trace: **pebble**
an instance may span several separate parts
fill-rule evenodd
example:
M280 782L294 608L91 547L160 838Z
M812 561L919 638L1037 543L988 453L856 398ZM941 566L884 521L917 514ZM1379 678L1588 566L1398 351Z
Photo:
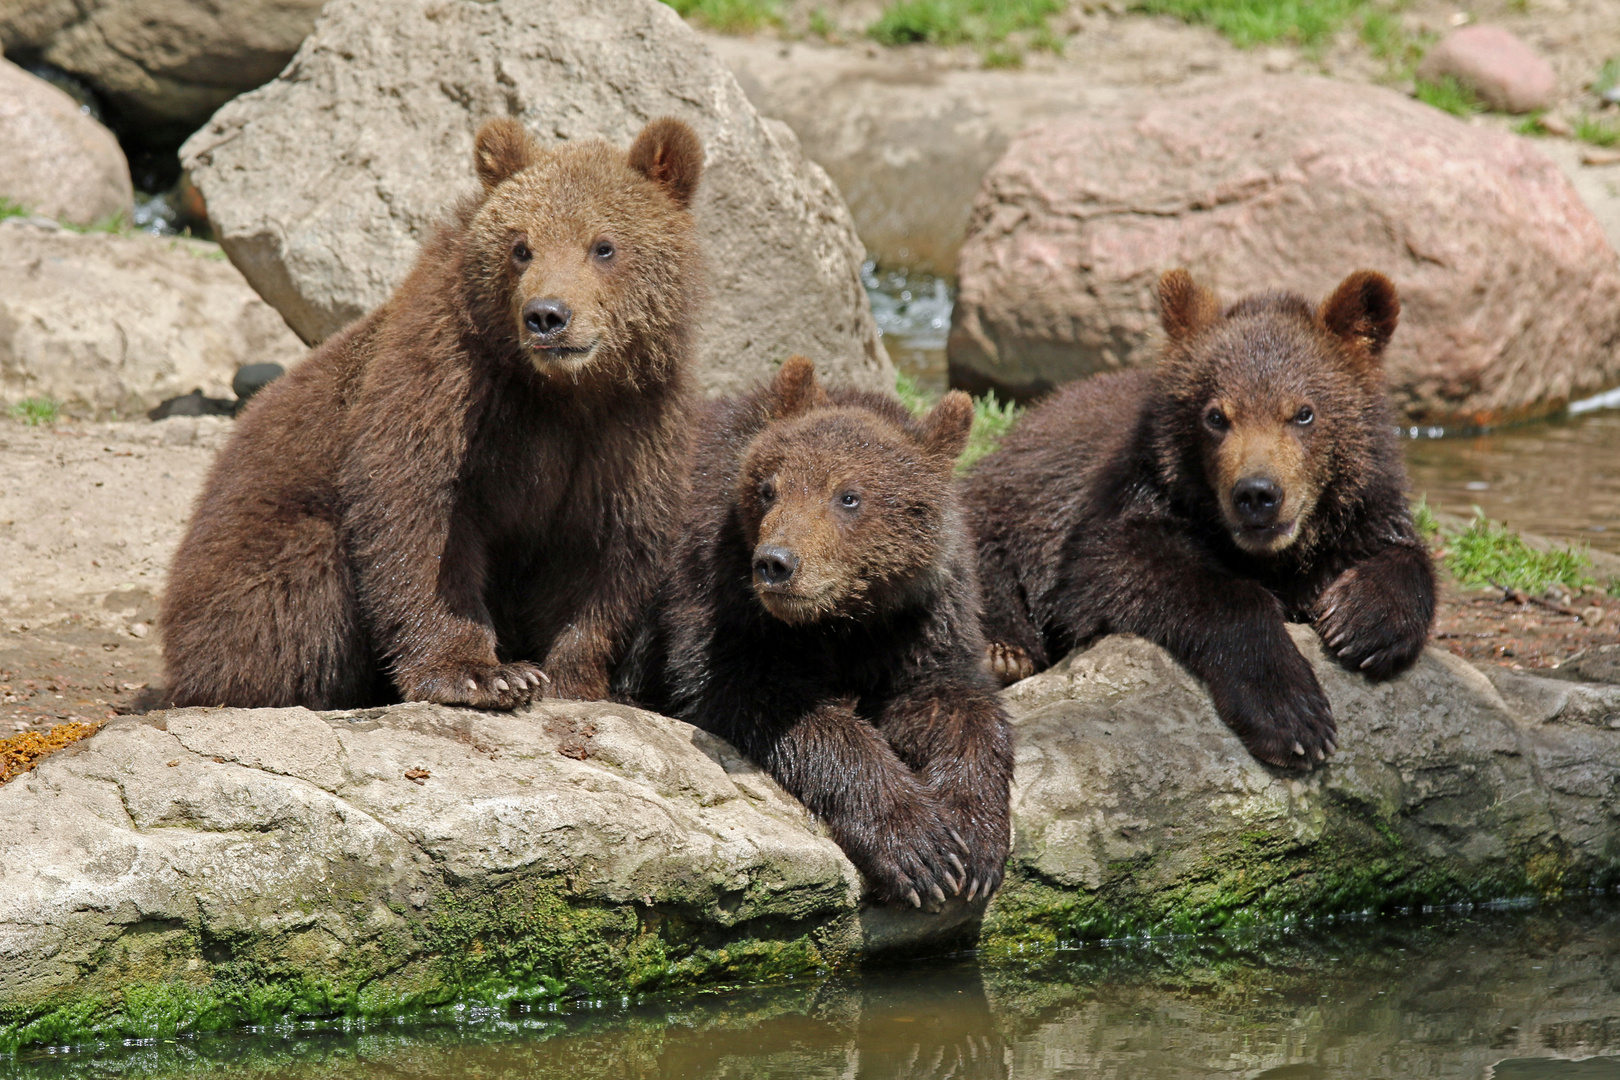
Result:
M1620 150L1594 149L1583 152L1581 160L1584 165L1593 166L1610 165L1620 163Z

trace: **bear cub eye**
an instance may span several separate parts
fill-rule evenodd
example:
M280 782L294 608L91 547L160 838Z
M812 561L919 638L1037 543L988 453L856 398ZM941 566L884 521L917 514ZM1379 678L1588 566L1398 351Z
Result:
M1314 412L1309 405L1300 407L1293 419L1294 423L1303 426L1311 424L1314 419Z
M774 483L770 479L760 483L757 489L757 493L759 498L762 503L767 504L771 503L776 498L776 491Z
M519 240L513 244L511 255L513 262L520 267L526 266L532 260L532 253L526 242Z
M858 495L852 492L845 492L839 498L839 504L846 509L856 509L860 504L860 499Z
M1229 425L1228 419L1222 410L1216 407L1211 407L1206 413L1204 418L1205 422L1213 431L1225 431Z
M616 254L616 248L610 240L600 239L592 247L592 255L601 262L610 262Z

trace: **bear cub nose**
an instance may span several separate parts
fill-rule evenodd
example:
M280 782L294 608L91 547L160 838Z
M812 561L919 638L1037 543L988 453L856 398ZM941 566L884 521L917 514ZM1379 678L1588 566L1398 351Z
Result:
M1232 498L1239 515L1248 527L1266 527L1275 523L1278 517L1284 493L1281 487L1271 479L1263 477L1249 477L1236 482L1232 492Z
M562 333L567 327L571 319L571 309L564 301L555 298L531 299L522 308L522 317L525 329L543 338L553 337Z
M787 583L799 565L799 559L791 550L777 546L760 546L755 552L752 565L756 579L766 585L777 586Z

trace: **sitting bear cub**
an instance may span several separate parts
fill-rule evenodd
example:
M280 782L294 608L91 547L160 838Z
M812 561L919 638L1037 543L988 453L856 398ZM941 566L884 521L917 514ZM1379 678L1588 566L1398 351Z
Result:
M457 207L390 299L253 398L210 475L170 571L161 620L169 692L175 705L355 707L402 699L512 709L540 691L579 699L605 696L609 669L655 582L656 564L676 521L688 433L686 371L702 285L696 231L689 209L704 155L695 133L678 120L653 120L626 153L594 140L542 151L513 120L487 122L476 137L474 163L483 190Z
M673 551L665 586L619 680L624 696L712 731L758 762L826 824L880 900L922 906L962 891L969 901L989 895L1001 881L1009 842L1010 736L995 684L984 667L971 539L963 523L951 475L972 423L971 401L955 392L919 421L891 396L820 388L809 360L788 360L771 386L709 405L699 420L693 472L693 510Z
M967 499L977 535L991 662L1004 681L1029 675L1103 633L1133 633L1161 645L1208 685L1218 713L1257 758L1281 766L1308 767L1336 749L1336 730L1328 700L1284 627L1286 621L1310 621L1341 663L1381 680L1410 666L1425 644L1436 604L1430 558L1410 519L1402 458L1382 382L1381 356L1396 326L1400 306L1390 281L1366 270L1349 276L1317 311L1294 293L1252 295L1224 311L1181 270L1164 274L1159 289L1168 344L1157 368L1101 376L1064 387L1026 416L997 452L985 458L968 481Z

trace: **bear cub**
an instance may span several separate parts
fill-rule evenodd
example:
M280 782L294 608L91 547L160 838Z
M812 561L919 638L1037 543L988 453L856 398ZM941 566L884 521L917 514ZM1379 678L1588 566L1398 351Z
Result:
M1257 293L1222 311L1214 296L1178 269L1165 274L1158 285L1167 344L1157 368L1104 375L1067 385L1033 411L968 480L966 498L977 534L991 665L1004 682L1031 674L1104 633L1132 633L1158 643L1207 684L1219 714L1258 759L1280 766L1310 767L1336 749L1336 729L1328 700L1285 628L1286 621L1312 622L1329 652L1350 668L1383 680L1409 667L1423 648L1435 613L1435 584L1428 552L1410 520L1401 452L1383 388L1382 355L1400 316L1396 292L1386 277L1365 270L1351 275L1316 309L1292 292Z
M510 119L486 122L475 139L474 164L482 191L461 204L422 251L406 280L382 306L318 347L301 365L254 397L209 477L171 568L161 619L168 690L175 705L357 707L403 699L509 710L538 695L603 698L610 668L655 584L656 565L677 520L688 432L687 369L702 286L698 243L690 206L704 160L698 137L679 120L653 120L625 153L597 140L541 149Z
M787 360L772 385L709 405L697 423L691 514L674 548L665 584L618 683L624 697L699 725L731 743L767 770L823 821L882 902L933 906L960 892L969 901L989 896L1000 883L1009 846L1010 734L995 683L984 666L972 543L957 503L952 470L968 436L973 409L967 396L953 392L920 421L891 396L821 388L808 359Z

